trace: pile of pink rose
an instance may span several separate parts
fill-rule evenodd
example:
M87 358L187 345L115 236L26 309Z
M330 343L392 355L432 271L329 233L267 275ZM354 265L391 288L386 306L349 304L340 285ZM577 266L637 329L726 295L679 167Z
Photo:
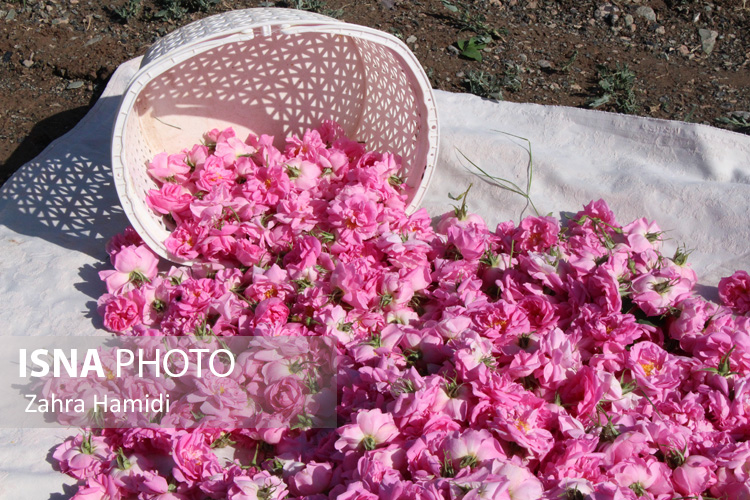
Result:
M284 151L274 147L272 137L252 135L243 141L230 130L208 132L204 143L175 154L158 154L148 170L161 186L148 194L148 203L173 230L165 244L172 256L199 264L167 268L130 229L107 245L114 269L100 273L109 291L98 301L107 329L124 335L269 336L330 336L338 340L338 429L313 429L303 421L286 429L109 429L88 431L68 439L53 453L61 471L80 480L76 499L242 500L321 499L597 499L750 498L750 318L750 276L741 270L719 284L720 306L695 295L696 278L683 250L670 257L661 253L663 231L644 218L622 226L602 200L565 219L532 216L491 229L463 203L434 224L424 209L407 216L400 161L395 155L368 151L329 122L298 137L288 137ZM292 399L275 393L273 403L280 412Z

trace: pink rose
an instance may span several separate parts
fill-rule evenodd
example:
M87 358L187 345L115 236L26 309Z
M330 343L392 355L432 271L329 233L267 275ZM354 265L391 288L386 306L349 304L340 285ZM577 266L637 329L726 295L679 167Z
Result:
M721 279L718 286L719 296L723 304L731 308L738 314L745 314L750 312L750 275L745 271L739 270L729 277L725 277Z
M676 491L685 496L700 495L716 483L716 476L714 472L716 469L716 464L711 460L705 457L698 455L691 455L685 459L684 463L672 471L672 479Z
M292 494L304 496L321 493L327 489L333 475L331 464L312 461L306 464L303 469L295 473L289 480L290 489Z
M467 260L476 260L480 258L484 255L486 249L487 231L486 226L474 224L466 224L461 226L451 226L447 229L448 243L453 244L460 253L463 258Z
M53 456L59 463L60 471L74 477L80 479L95 477L103 468L110 457L111 451L104 438L87 433L78 435L65 441L55 449Z
M527 251L543 252L547 250L557 243L558 235L560 229L557 220L552 217L527 217L520 222L513 235L513 239L515 243L514 247L516 251Z
M176 479L192 485L220 472L221 467L216 456L206 442L205 435L199 430L187 432L174 439L172 455L175 465L172 469L172 473Z
M139 307L135 302L122 296L105 295L101 298L106 300L100 307L100 312L103 316L103 320L105 328L110 331L120 333L127 331L133 326L138 323L141 318Z
M562 401L566 406L570 405L569 410L576 410L571 413L581 419L593 417L597 406L604 395L605 389L604 385L597 375L597 370L588 366L584 366L579 369L577 373L562 385L559 391Z
M261 301L255 309L255 322L257 334L266 335L275 335L286 322L289 315L289 309L282 300L276 297L274 297Z
M375 235L378 223L379 207L371 193L361 188L345 192L332 202L327 211L330 224L335 230L338 238L347 244L359 244Z
M665 313L678 302L688 296L692 288L692 284L672 269L668 268L649 272L634 279L632 283L632 300L649 316L657 316Z
M168 236L165 242L165 246L168 253L180 259L187 260L195 259L199 254L197 250L198 245L205 235L206 228L198 226L195 222L187 222L182 224Z
M283 420L289 421L304 410L305 397L303 388L298 378L293 376L288 376L270 384L264 391L265 404L271 413L281 416Z
M370 261L364 258L360 258L347 263L339 263L334 270L329 281L333 287L340 289L343 293L342 300L353 307L364 310L370 309L370 305L374 303L376 297L377 275L378 273Z
M158 258L148 247L142 245L140 246L130 246L122 247L118 253L114 256L114 270L105 270L99 272L99 278L106 282L108 293L117 293L121 291L126 291L138 286L144 282L153 280L156 276L157 272Z
M160 214L175 214L177 219L183 218L183 215L188 209L193 197L185 188L180 185L171 183L166 183L158 190L150 190L146 198L147 204L151 209Z
M160 153L155 156L152 162L149 163L148 173L155 179L162 182L184 182L190 172L190 167L185 162L185 154L176 154L170 155L166 153Z
M335 444L335 448L340 451L347 450L356 450L361 446L366 450L373 450L378 446L392 441L397 438L399 432L390 413L384 413L378 409L371 410L363 410L356 414L356 423L345 425L338 429L339 437Z

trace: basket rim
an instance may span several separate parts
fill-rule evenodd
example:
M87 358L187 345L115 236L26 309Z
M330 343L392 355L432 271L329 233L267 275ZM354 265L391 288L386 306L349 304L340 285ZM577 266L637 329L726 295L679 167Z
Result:
M174 49L142 65L133 77L122 95L112 131L111 146L112 169L115 187L122 206L130 222L147 245L156 253L167 260L184 264L192 264L192 260L182 260L167 254L164 242L156 240L152 234L160 232L161 228L154 230L155 222L150 218L142 216L133 206L133 199L140 199L138 193L132 192L135 188L125 173L127 169L122 157L125 150L123 142L125 125L142 90L151 82L175 66L197 55L229 43L249 41L256 37L255 30L262 27L269 27L268 35L275 29L287 34L314 32L325 33L364 39L384 46L394 51L410 69L422 94L426 115L428 146L426 153L426 163L422 178L406 210L410 213L415 211L425 195L430 183L436 166L439 143L439 129L434 94L428 78L417 58L402 41L392 35L379 30L322 16L305 20L261 20L219 31ZM230 11L196 21L192 24L203 22L207 19L225 16L230 13L274 10L287 11L295 9L257 8Z

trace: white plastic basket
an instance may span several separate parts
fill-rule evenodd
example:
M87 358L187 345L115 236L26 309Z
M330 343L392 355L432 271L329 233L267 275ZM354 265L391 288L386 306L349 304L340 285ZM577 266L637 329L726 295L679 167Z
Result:
M270 8L233 11L199 20L173 32L156 42L146 54L139 70L124 93L115 122L112 141L113 174L120 201L131 223L149 246L162 257L168 258L163 242L169 234L161 218L151 211L145 201L146 193L157 186L147 173L147 165L159 152L176 152L197 142L209 129L233 126L240 138L251 132L274 135L280 146L286 136L319 125L324 118L337 121L349 136L363 142L371 149L396 153L402 156L411 211L415 209L424 197L435 166L438 143L437 113L430 83L417 59L400 40L383 32L300 10Z

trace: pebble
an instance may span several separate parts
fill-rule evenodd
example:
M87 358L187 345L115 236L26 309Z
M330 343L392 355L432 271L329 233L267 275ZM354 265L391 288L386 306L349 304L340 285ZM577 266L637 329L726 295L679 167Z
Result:
M619 13L620 9L612 4L603 4L597 8L594 14L594 19L601 21L602 20L613 26L619 18Z
M15 9L11 9L7 14L5 17L6 22L7 21L10 21L14 19L16 17L16 13L17 14Z
M519 59L523 62L527 62L528 60L528 58L526 54L521 54L519 57Z
M459 55L460 54L460 50L456 47L452 45L449 45L447 48L448 52L449 52L455 55Z
M69 82L66 88L67 89L69 90L76 89L83 87L84 83L84 82L80 80Z
M552 65L550 61L543 59L541 59L537 61L537 65L542 69L551 69Z
M22 61L23 66L27 67L28 68L32 67L34 63L33 60L29 59L25 59L27 60Z
M655 28L655 33L662 35L663 35L666 33L666 29L665 28L663 25L660 25Z
M690 54L690 52L689 48L685 45L681 45L678 49L681 55L686 56Z
M83 46L86 47L94 44L102 40L103 38L104 37L100 35L96 35L86 42Z
M641 17L651 22L656 22L656 16L655 12L651 7L645 6L641 6L636 9L636 14Z
M406 39L406 43L408 44L412 44L416 42L417 41L417 37L413 35L411 35Z
M713 30L703 29L699 29L699 34L701 41L703 51L707 54L711 54L715 46L716 40L718 36L717 32Z
M626 26L630 26L634 24L634 17L630 14L628 14L624 16L624 21Z

